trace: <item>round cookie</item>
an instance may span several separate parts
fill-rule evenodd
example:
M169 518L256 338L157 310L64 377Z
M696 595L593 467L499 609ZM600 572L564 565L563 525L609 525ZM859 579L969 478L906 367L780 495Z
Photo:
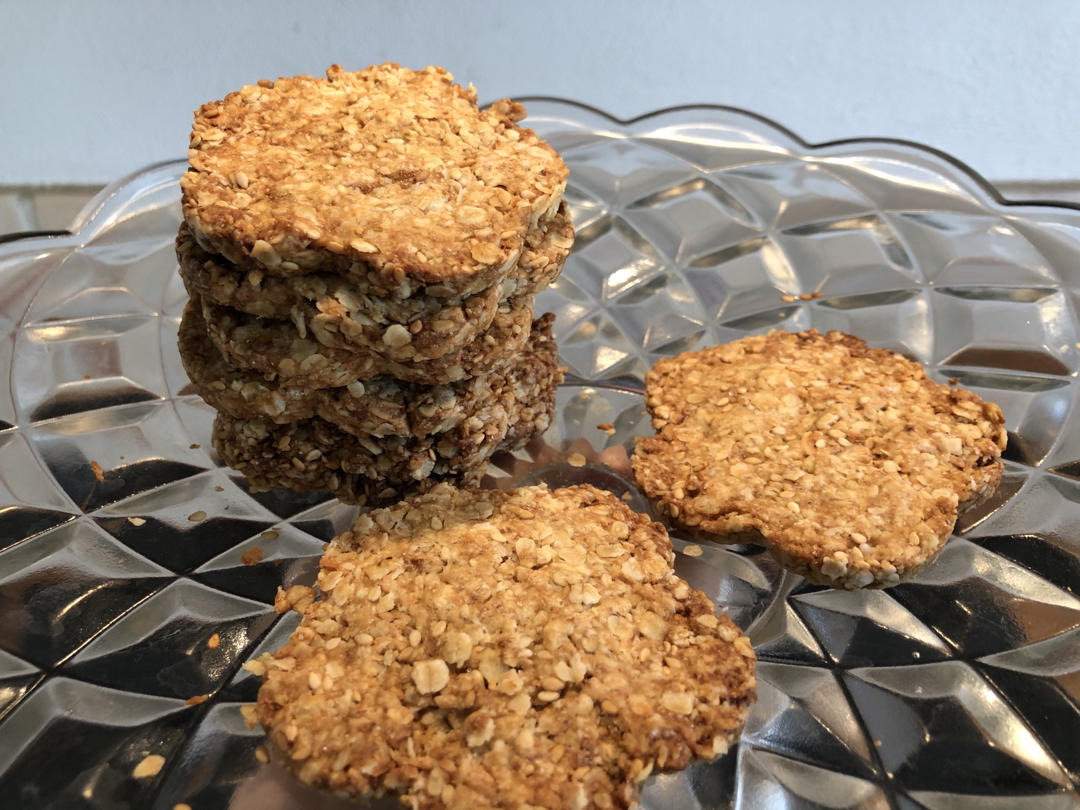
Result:
M385 292L424 283L461 295L494 285L514 269L528 233L557 212L569 171L557 153L530 131L515 124L525 115L522 106L503 100L482 111L477 108L475 91L454 84L449 73L433 66L417 72L385 63L354 73L332 65L325 79L299 76L249 85L196 111L188 152L190 167L181 180L183 216L201 246L242 266L282 275L330 271L366 277L373 290Z
M264 677L255 712L275 749L301 781L346 797L398 794L404 805L422 810L489 807L604 808L636 806L640 783L650 772L676 769L723 754L739 736L755 693L755 657L749 641L726 616L717 616L708 599L674 574L672 546L663 527L634 512L613 495L584 485L551 491L541 486L501 492L436 487L429 493L359 517L351 530L330 542L317 581L322 598L305 606L301 623L284 647L245 666Z
M782 564L814 582L847 589L891 585L922 568L937 556L953 529L959 510L990 494L1002 476L1006 432L1001 409L971 393L932 382L920 365L885 349L871 349L859 338L835 332L822 335L815 330L802 333L773 332L659 361L646 377L646 401L657 435L638 439L632 462L638 485L677 526L719 542L763 541Z
M300 422L316 415L351 434L376 436L403 435L423 436L449 431L472 417L488 422L517 407L520 419L530 419L525 409L534 408L551 411L555 390L562 378L551 330L555 317L549 313L535 320L526 346L506 369L449 384L433 385L406 382L385 375L335 388L311 389L271 383L260 373L229 367L207 335L201 307L189 304L185 309L179 329L179 351L185 369L199 394L211 407L237 419L265 418L277 423Z
M316 388L340 387L381 375L389 375L405 381L429 384L449 383L484 374L499 372L516 357L527 341L531 330L533 310L531 299L517 299L513 307L501 305L488 329L457 351L439 358L408 363L400 363L369 352L326 347L310 337L302 337L292 324L263 319L192 297L192 302L200 302L208 335L227 363L236 368L256 371L268 375L289 386Z
M242 472L255 487L333 491L342 501L375 505L428 489L417 485L426 481L448 481L465 485L477 484L486 469L488 459L498 450L516 450L548 429L554 412L555 396L554 387L540 399L513 407L504 416L487 424L479 419L470 419L450 431L421 438L407 436L355 437L320 419L277 425L265 420L237 420L218 412L213 425L212 445L227 466Z
M499 417L486 422L479 419L468 419L450 431L421 437L391 435L382 437L360 436L348 433L318 417L295 423L277 424L265 419L236 419L220 412L215 418L213 434L214 445L236 447L253 458L268 457L275 463L298 469L299 462L396 482L422 479L433 473L449 474L475 466L490 457L506 436L512 414L503 411Z
M309 334L322 344L334 348L362 349L401 363L441 357L462 347L490 326L501 303L508 299L534 295L557 279L573 242L573 230L563 205L555 218L527 236L526 247L513 271L502 282L468 296L435 296L423 294L423 287L404 298L368 294L361 287L334 273L316 273L284 278L269 275L261 270L241 268L201 249L185 224L181 226L176 243L181 276L189 293L213 303L265 318L292 321L303 338ZM408 330L409 339L402 342L403 330Z
M467 485L478 485L487 467L488 454L474 461L473 465L451 471L431 469L426 476L387 478L372 469L370 474L354 463L349 472L341 468L342 455L308 423L259 430L260 426L252 426L248 434L244 433L245 424L219 414L215 418L212 433L212 446L225 464L242 473L255 491L279 488L297 491L329 491L344 503L372 506L394 503L402 498L427 491L441 481Z

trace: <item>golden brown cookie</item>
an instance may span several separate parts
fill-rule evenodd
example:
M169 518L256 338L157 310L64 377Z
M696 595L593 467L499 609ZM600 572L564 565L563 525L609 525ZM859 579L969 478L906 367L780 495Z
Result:
M219 412L214 421L212 436L213 448L228 466L241 471L255 487L332 491L346 502L374 505L387 503L411 493L426 491L425 481L448 481L464 485L479 483L490 457L499 450L517 450L549 427L554 412L554 387L540 399L518 404L488 421L473 417L446 432L422 437L407 436L357 437L317 417L301 422L277 425L264 419L238 420Z
M1001 409L969 392L934 383L920 365L888 350L868 348L861 339L833 331L823 336L814 330L802 333L773 332L659 361L646 378L646 402L658 435L638 439L632 465L639 485L675 524L720 542L762 540L784 565L818 583L847 588L891 585L933 561L952 532L959 510L989 494L1001 479L1006 433Z
M236 264L278 275L333 271L366 278L371 290L387 292L429 284L455 295L491 287L513 270L530 232L557 212L569 172L555 151L517 121L524 117L523 107L505 100L479 111L474 90L455 85L450 74L436 66L415 72L390 63L351 73L332 65L325 79L303 76L258 82L201 107L195 114L188 155L190 167L181 180L183 217L202 247Z
M247 665L264 678L256 714L285 763L305 783L349 797L397 794L405 805L422 810L489 807L606 808L635 806L640 783L650 772L676 769L723 754L739 736L755 693L755 658L749 641L726 616L717 616L708 599L674 574L672 547L663 527L634 512L613 495L583 485L554 491L537 486L506 492L456 489L441 485L425 495L359 517L351 530L332 541L322 561L318 582L322 598L305 606L301 624L284 647ZM292 601L282 594L281 610Z
M299 422L317 415L351 434L377 436L404 435L422 436L449 431L473 418L488 422L497 421L516 407L520 419L532 420L525 409L551 409L556 389L562 378L551 330L555 317L549 313L534 321L529 341L507 368L454 383L430 386L382 376L336 388L311 389L275 384L258 373L229 367L208 337L200 306L189 305L185 310L179 329L179 351L185 369L200 396L213 408L237 419L265 418L277 423Z
M487 467L487 457L477 460L472 467L459 468L451 472L433 470L421 478L404 477L394 480L363 472L349 472L341 468L341 455L328 450L326 435L320 435L307 423L260 430L256 428L247 436L235 421L219 414L215 419L212 434L212 445L224 463L242 473L255 491L279 488L297 491L328 491L345 503L370 506L388 505L408 496L428 491L437 484L447 482L469 486L479 484ZM277 444L283 439L288 441L287 447Z
M266 274L261 269L241 268L203 250L196 242L186 224L181 226L176 243L180 272L189 293L216 304L265 318L293 321L302 336L310 335L327 347L364 350L401 363L438 358L459 349L490 327L501 303L516 298L534 295L557 279L573 241L573 229L563 206L559 214L526 238L526 246L515 268L502 282L467 296L426 296L421 288L404 298L373 294L335 273L315 273L283 278ZM409 341L396 339L407 334Z
M237 466L254 478L272 468L283 468L282 477L306 472L309 466L321 467L398 483L475 469L498 449L515 449L549 427L554 405L554 390L538 402L511 403L508 408L493 408L484 414L471 416L447 431L423 436L403 435L372 436L351 434L318 417L292 423L278 424L266 419L238 419L219 412L214 422L213 440L216 450L233 466Z
M201 306L209 337L229 365L271 376L284 385L310 388L341 387L382 375L389 375L405 381L432 385L455 382L479 375L500 372L514 360L529 338L533 317L532 300L527 298L500 305L489 328L458 350L438 358L407 363L397 362L370 352L326 347L310 337L303 337L292 324L260 318L192 297L192 304ZM400 340L409 340L407 333Z

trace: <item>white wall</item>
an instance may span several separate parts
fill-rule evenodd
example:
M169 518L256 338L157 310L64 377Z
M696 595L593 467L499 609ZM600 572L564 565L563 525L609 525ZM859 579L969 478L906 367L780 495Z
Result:
M476 85L483 101L507 95L545 94L573 98L625 117L681 102L711 102L742 106L773 117L811 141L880 134L922 141L952 153L993 179L1067 180L1080 178L1080 57L1080 3L1067 0L904 0L900 2L783 0L607 2L439 0L367 2L277 0L261 3L0 0L0 184L102 183L157 160L183 156L193 108L259 77L319 72L336 60L351 70L390 59L414 67L437 63Z

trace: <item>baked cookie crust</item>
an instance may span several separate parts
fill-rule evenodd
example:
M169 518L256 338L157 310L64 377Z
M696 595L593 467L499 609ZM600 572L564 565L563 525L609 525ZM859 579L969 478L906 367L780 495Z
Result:
M469 419L447 432L419 438L410 436L358 437L316 417L304 422L277 425L266 420L237 420L220 413L215 418L212 433L212 446L227 465L241 472L256 488L288 488L296 490L330 490L345 502L380 505L429 488L424 482L457 481L464 486L478 484L490 457L499 450L516 450L544 432L549 426L554 413L555 391L552 387L540 400L519 404L485 422L478 418Z
M762 540L784 565L817 583L846 588L892 585L922 568L937 556L953 529L959 511L993 492L1003 473L1001 454L1007 440L1001 408L967 391L935 383L920 365L885 349L871 349L859 338L837 332L811 332L773 332L659 361L646 378L646 401L657 435L638 439L632 462L638 485L655 501L661 513L686 530L723 542Z
M423 287L404 299L374 294L334 273L314 273L284 278L268 275L262 270L238 267L201 249L185 224L180 227L176 245L181 275L188 293L214 303L260 317L293 322L302 338L310 335L326 347L365 350L401 363L438 358L459 349L490 327L500 305L514 298L534 295L551 284L560 274L573 241L573 229L563 205L557 217L527 236L525 249L513 271L502 282L467 296L436 296L423 294Z
M723 754L739 736L755 693L755 658L749 641L726 616L717 616L707 598L673 573L671 544L663 527L634 512L613 495L583 485L554 491L535 486L508 492L461 490L439 485L429 493L365 515L327 547L317 582L322 598L306 606L302 622L284 648L247 666L265 677L257 702L257 716L287 766L305 783L349 797L395 794L412 808L538 807L580 810L635 806L641 782L653 771L676 769Z
M331 65L325 79L299 76L249 85L196 111L188 152L190 167L181 180L183 217L202 247L238 265L283 274L330 270L365 277L373 290L390 291L417 284L441 286L453 294L464 294L496 284L514 268L528 233L556 213L569 173L559 155L530 130L516 125L525 115L524 107L506 100L478 110L475 90L456 85L448 71L432 66L416 72L387 62L355 73Z
M500 372L515 359L528 340L533 319L532 299L519 299L500 306L489 328L458 350L438 358L407 363L391 360L371 352L327 347L310 337L302 337L292 324L264 319L192 297L192 303L201 306L208 336L229 365L267 375L290 386L314 388L340 387L381 375L389 375L405 381L429 384L449 383L489 373Z
M472 417L488 422L515 408L549 408L563 375L558 365L557 348L550 332L555 318L550 312L534 321L529 340L515 360L504 371L474 377L455 383L432 385L406 382L384 375L338 388L312 389L275 384L259 373L229 367L208 337L200 306L187 306L181 320L178 343L182 363L197 392L212 408L236 419L264 418L279 424L303 421L317 416L351 434L372 436L409 435L420 437L451 430Z

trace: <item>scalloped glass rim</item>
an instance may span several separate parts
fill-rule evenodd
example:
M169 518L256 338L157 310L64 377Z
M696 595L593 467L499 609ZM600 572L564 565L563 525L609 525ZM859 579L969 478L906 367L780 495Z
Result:
M808 155L834 156L849 148L863 154L870 148L895 149L906 153L915 152L930 160L941 173L984 204L1016 210L1029 209L1057 209L1062 212L1076 212L1075 223L1080 226L1080 204L1061 200L1028 199L1018 200L1004 197L994 184L969 165L952 155L927 144L891 137L857 137L814 143L805 140L781 123L756 112L726 105L696 104L677 105L648 112L626 119L621 119L586 103L550 96L527 96L517 99L529 109L526 126L546 114L559 119L558 109L573 110L576 117L565 119L568 129L587 130L590 117L597 126L589 131L594 133L613 124L629 133L638 134L656 129L650 125L661 119L669 119L675 124L687 114L693 124L701 124L700 115L714 116L718 122L730 117L757 126L774 143ZM6 252L8 243L17 242L22 248L30 238L65 242L69 236L79 235L113 221L117 213L114 199L119 191L138 181L149 181L153 187L153 175L159 171L171 175L177 166L186 165L186 159L162 161L137 170L110 183L85 204L66 231L35 231L0 234L0 257ZM619 137L622 133L613 130L612 137Z

